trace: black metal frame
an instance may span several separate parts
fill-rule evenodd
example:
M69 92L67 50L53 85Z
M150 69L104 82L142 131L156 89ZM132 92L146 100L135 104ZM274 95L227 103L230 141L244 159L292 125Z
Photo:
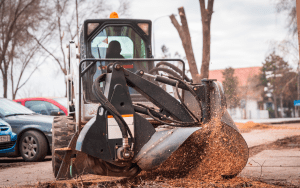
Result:
M82 39L79 40L83 42L79 42L84 46L81 46L85 49L83 50L86 56L90 56L91 52L90 48L88 44L90 43L91 39L95 37L102 29L108 26L128 26L132 28L146 43L146 52L147 58L151 58L152 56L152 51L151 46L152 34L151 36L152 30L152 24L151 20L130 19L89 19L84 21L82 33ZM91 23L99 23L99 27L98 25L88 36L87 34L88 24ZM138 23L147 23L149 26L148 30L149 34L148 35L136 24L140 24Z
M80 128L81 124L81 80L83 75L98 61L108 61L112 62L117 61L123 62L136 61L173 61L181 62L183 66L182 76L184 79L185 75L185 64L183 60L181 59L161 59L145 58L141 58L123 59L108 59L92 58L88 58L80 61L79 66L79 98L80 96L79 105L79 120L78 125ZM84 62L88 62L86 61L93 61L82 71L81 72L81 68Z

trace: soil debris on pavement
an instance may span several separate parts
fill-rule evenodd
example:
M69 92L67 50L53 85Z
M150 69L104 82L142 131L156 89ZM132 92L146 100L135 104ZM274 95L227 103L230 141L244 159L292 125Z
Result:
M24 187L36 187L40 188L45 187L53 188L62 187L119 187L136 187L268 187L294 187L286 182L274 180L268 181L263 179L237 176L231 179L220 175L219 167L224 172L232 167L231 166L221 165L227 162L225 157L229 156L229 162L237 160L227 152L234 151L244 146L237 145L238 148L232 147L227 147L234 145L230 142L237 139L235 134L230 134L226 132L229 131L235 133L235 131L229 130L221 124L207 125L203 126L202 132L197 132L184 143L185 146L177 154L172 157L182 160L187 160L183 166L176 166L178 163L165 164L159 168L151 171L143 171L137 176L131 179L115 177L110 177L95 175L83 175L71 180L65 180L46 182L47 183L39 182L35 185L21 186ZM278 149L278 150L290 148L300 148L300 136L294 136L281 139L269 144L266 144L249 148L249 153L250 157L253 156L266 149ZM220 147L230 148L230 150L218 151ZM206 167L207 166L211 168L209 171ZM182 169L178 171L178 168L184 168ZM211 126L215 126L213 130ZM192 144L196 142L198 144ZM194 159L200 159L198 161ZM221 161L219 163L215 161Z
M251 157L265 150L273 150L290 149L299 148L300 150L300 136L293 136L291 137L287 137L282 139L278 139L278 140L269 144L264 144L256 146L249 148L249 157Z
M26 162L20 157L15 158L13 157L2 157L4 158L0 158L0 170L3 170L9 168L17 167L26 165L39 164L39 162ZM50 157L45 157L47 158L43 161L49 161L51 160Z
M141 174L131 180L116 182L109 186L119 186L120 182L125 187L139 186L152 187L216 187L220 186L233 187L246 187L253 186L252 180L244 179L236 176L239 174L246 164L248 160L248 147L245 141L238 131L231 127L219 121L214 121L210 123L203 125L201 129L193 133L158 169L147 172L141 172ZM106 182L99 184L108 184Z
M259 130L266 129L300 129L300 126L299 128L295 127L281 126L274 126L260 123L256 123L252 121L249 121L245 123L235 123L239 129L242 133L249 132L252 130L259 129Z
M43 187L55 188L60 187L87 187L91 188L98 187L110 187L117 188L138 187L143 187L147 188L152 187L192 187L225 187L232 188L251 187L255 188L264 187L268 188L283 187L296 187L292 185L285 182L275 180L271 181L267 181L257 178L253 179L253 178L240 177L238 176L231 179L226 179L220 176L216 177L210 177L206 176L200 177L193 177L187 176L183 177L179 177L180 174L169 169L165 169L161 167L155 170L149 171L143 171L136 177L131 179L121 178L109 177L94 175L85 175L80 178L69 180L58 181L41 184L37 184L36 187L42 188ZM277 149L296 148L300 148L299 144L300 142L300 136L294 136L278 140L270 144L263 145L258 147L256 146L249 149L250 157L256 154L265 149Z
M167 174L162 174L161 171L154 170L149 172L143 172L135 178L131 179L125 179L109 181L103 181L95 180L96 177L103 180L104 176L96 175L92 175L93 178L90 181L88 178L82 177L82 180L78 179L59 181L44 183L37 183L34 187L39 188L49 188L72 187L77 187L96 188L102 187L121 188L136 187L147 188L151 187L155 188L160 187L223 187L233 188L250 187L257 188L261 187L270 188L276 188L279 186L267 184L258 180L240 177L236 177L232 179L224 179L205 181L201 179L191 178L169 178ZM27 187L32 187L34 186L24 186Z

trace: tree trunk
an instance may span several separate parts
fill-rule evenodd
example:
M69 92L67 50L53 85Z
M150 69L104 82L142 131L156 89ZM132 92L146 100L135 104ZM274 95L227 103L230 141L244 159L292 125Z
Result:
M206 24L204 25L203 26L203 50L202 57L201 74L201 78L208 78L209 76L209 71L210 53L210 27Z
M15 98L14 85L13 68L14 64L13 59L12 57L11 64L11 70L10 74L11 80L11 86L12 100L16 99Z
M207 3L208 1L207 10L205 7L205 0L199 0L200 4L201 16L202 20L203 38L203 49L202 56L201 75L201 79L210 77L209 76L209 72L210 54L210 45L211 41L210 36L210 31L211 19L213 11L213 6L214 0L208 0Z
M276 94L273 93L274 106L275 118L278 118L278 114L277 103L277 98Z
M7 94L8 86L7 88L8 85L7 74L3 73L5 74L2 74L3 78L3 98L7 98Z
M195 59L192 46L190 34L186 17L185 12L183 7L179 7L181 8L178 8L179 13L181 22L182 25L180 25L175 17L175 15L171 15L170 18L172 23L177 30L182 42L183 47L185 51L186 57L188 61L189 67L192 77L194 83L199 83L201 82L198 70Z
M284 115L283 106L283 97L281 93L280 98L280 103L281 113L281 117L282 119Z
M79 41L80 37L79 30L79 26L78 11L78 2L79 1L75 0L76 8L76 20L77 26L76 24L77 28L77 31L76 29L77 33L77 43L79 47Z

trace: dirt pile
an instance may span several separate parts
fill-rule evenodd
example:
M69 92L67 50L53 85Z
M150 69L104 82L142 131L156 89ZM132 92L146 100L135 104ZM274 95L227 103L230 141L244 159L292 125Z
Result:
M189 178L200 178L204 180L219 180L225 178L231 178L236 176L243 169L247 162L248 158L248 147L245 141L241 135L235 130L229 126L223 123L217 122L219 121L215 121L210 124L208 124L203 127L203 131L208 135L206 142L208 143L205 149L205 155L202 156L202 159L198 166L189 172ZM201 133L197 136L201 138Z
M184 142L182 146L177 150L164 162L160 168L155 171L157 175L172 179L183 178L196 179L206 181L217 180L221 180L224 178L230 178L234 177L243 169L247 162L248 158L248 148L246 143L242 136L233 128L223 123L217 122L213 122L205 125L201 129L195 132Z
M254 156L259 153L265 150L275 150L288 149L292 149L299 148L300 150L300 136L291 136L293 137L288 137L281 139L276 140L278 141L272 142L274 143L260 145L249 148L249 155L250 157Z
M251 130L260 129L258 130L267 129L300 129L296 127L280 126L276 126L268 125L260 123L256 123L252 121L249 121L245 123L235 123L241 132L245 133L246 132L250 132Z

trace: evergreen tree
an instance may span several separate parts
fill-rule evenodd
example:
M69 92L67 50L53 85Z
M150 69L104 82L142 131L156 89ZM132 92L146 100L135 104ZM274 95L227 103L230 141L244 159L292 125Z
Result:
M285 97L292 96L294 92L290 90L296 87L290 86L286 89L285 85L292 79L294 79L295 75L295 74L291 72L291 68L288 63L289 62L284 61L283 58L275 54L275 52L273 52L268 56L266 57L265 62L263 62L262 72L260 76L260 85L263 85L265 88L263 95L264 101L272 101L274 105L274 108L275 118L278 118L278 111L279 97L283 97L284 99L283 94Z
M237 93L238 83L238 79L235 75L234 77L234 70L232 67L228 67L230 68L227 68L222 72L223 76L224 79L222 83L223 85L226 98L226 101L229 108L234 108L238 106L240 101L239 97Z

